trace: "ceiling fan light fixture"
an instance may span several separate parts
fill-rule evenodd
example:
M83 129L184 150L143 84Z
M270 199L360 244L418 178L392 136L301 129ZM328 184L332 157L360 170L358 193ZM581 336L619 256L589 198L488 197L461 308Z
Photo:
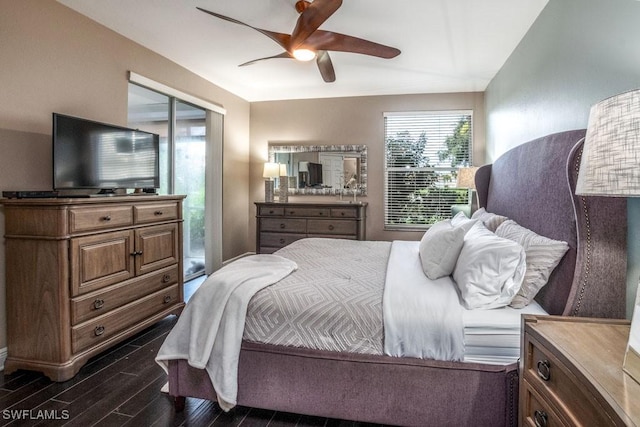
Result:
M316 58L316 53L313 51L308 49L295 49L292 53L295 59L299 60L300 61L310 61Z

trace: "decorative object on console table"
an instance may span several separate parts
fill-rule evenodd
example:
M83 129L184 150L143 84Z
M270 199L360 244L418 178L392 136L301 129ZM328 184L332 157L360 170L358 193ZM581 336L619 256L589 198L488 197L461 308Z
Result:
M477 211L477 201L475 195L475 191L476 187L475 182L475 175L479 167L466 167L458 169L457 182L457 188L468 188L468 200L469 212L467 216L471 216L476 209Z
M357 240L366 240L366 202L349 203L265 203L256 202L257 211L256 218L256 253L271 253L297 240L308 237L339 238Z
M591 107L588 125L576 188L576 194L585 196L640 197L640 90L634 90L608 98ZM625 371L640 383L640 310L637 298L624 365Z
M520 388L519 409L520 425L550 426L555 425L588 425L597 426L640 425L640 384L628 379L622 371L622 366L629 329L629 321L625 320L524 315L522 321L520 369Z
M272 163L268 162L264 164L263 174L263 178L266 178L265 183L265 202L274 202L274 183L273 179L279 177L279 165L276 163Z
M116 196L100 198L3 199L5 218L7 323L7 340L8 356L5 363L5 375L19 369L40 371L54 381L64 381L73 377L88 359L171 314L179 314L184 306L183 289L182 230L182 204L184 196Z
M288 202L288 179L287 164L279 164L279 202L284 203Z

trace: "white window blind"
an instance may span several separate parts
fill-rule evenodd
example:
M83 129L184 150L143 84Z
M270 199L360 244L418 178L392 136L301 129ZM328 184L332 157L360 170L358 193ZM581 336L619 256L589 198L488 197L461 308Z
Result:
M472 165L472 111L435 111L428 112L385 113L385 229L423 229L436 222L451 217L451 206L455 204L468 204L469 190L457 188L457 168Z

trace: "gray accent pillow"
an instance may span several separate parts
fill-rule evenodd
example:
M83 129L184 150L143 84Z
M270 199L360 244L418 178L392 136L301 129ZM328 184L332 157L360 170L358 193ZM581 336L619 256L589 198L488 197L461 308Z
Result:
M488 212L483 207L473 213L472 218L481 221L489 231L495 232L498 227L505 221L509 219L504 216Z
M458 226L453 226L450 220L445 220L437 223L431 226L423 236L420 242L419 249L419 253L422 266L424 272L427 277L432 280L451 275L455 267L459 255L462 249L464 242L464 237L467 232L476 221L467 220L462 224Z
M539 235L532 231L521 226L512 220L507 220L500 225L496 231L496 235L513 241L519 244L524 248L526 256L526 271L522 286L509 305L514 308L522 308L529 304L547 282L551 274L569 248L566 242L555 240Z

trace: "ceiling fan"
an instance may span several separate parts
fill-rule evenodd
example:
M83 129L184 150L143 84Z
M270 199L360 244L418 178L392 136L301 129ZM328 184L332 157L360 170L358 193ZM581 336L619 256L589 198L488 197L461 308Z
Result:
M363 54L387 59L392 58L400 54L398 49L355 37L338 33L320 30L319 28L342 4L342 0L315 0L311 2L304 0L300 0L295 3L296 11L300 14L295 27L291 35L266 30L258 28L229 17L198 7L198 10L224 20L251 28L270 38L286 50L282 54L257 59L238 65L245 66L267 59L284 58L294 59L305 61L315 60L324 82L335 82L335 71L328 51L337 51Z

